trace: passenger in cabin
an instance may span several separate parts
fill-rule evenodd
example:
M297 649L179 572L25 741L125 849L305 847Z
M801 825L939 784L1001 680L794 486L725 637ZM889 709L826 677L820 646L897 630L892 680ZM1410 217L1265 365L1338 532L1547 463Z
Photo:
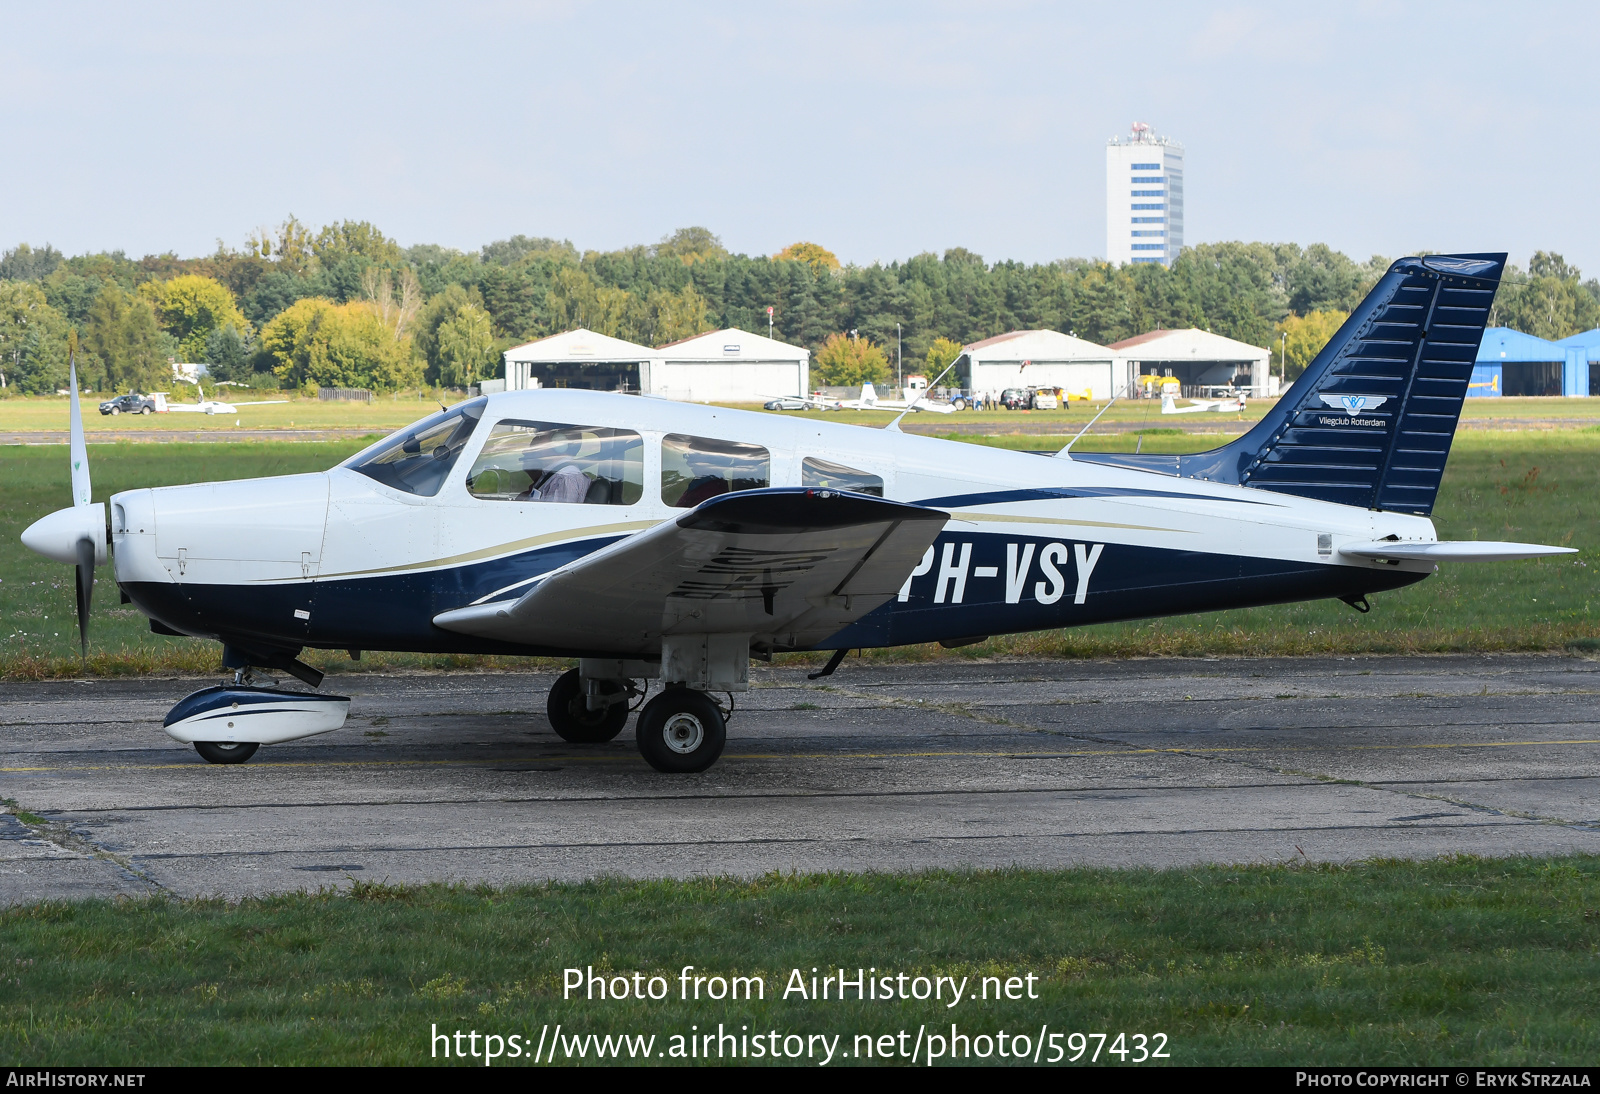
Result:
M729 492L729 484L726 478L723 462L715 457L692 453L685 460L694 477L676 503L678 507L692 508L712 497Z
M662 441L662 501L669 506L692 508L709 499L726 493L765 488L770 485L770 455L766 448L750 443L669 433Z
M585 501L592 481L573 460L578 456L582 445L582 436L568 434L555 445L544 455L557 457L560 461L552 472L535 489L531 484L526 496L528 500L552 502L581 503Z

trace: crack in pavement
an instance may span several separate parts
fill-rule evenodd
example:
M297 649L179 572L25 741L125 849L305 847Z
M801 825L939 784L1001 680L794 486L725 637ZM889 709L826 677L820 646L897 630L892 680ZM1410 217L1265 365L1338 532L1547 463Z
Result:
M6 807L6 812L43 842L72 856L108 862L131 877L158 892L167 893L168 889L158 881L136 866L125 856L112 851L72 829L68 823L41 817L39 821L30 821L17 814L23 811L12 799L0 799L0 806Z

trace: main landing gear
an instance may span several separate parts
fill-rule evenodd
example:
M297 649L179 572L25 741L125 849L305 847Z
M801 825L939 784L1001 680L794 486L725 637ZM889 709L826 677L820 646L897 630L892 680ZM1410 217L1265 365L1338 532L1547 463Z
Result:
M638 748L647 762L658 771L669 773L692 773L707 770L720 755L726 742L726 724L721 710L706 694L683 687L669 687L645 706L640 714L636 731Z
M719 757L726 742L726 718L721 708L703 692L678 685L671 685L643 706L637 722L636 739L641 756L656 770L666 773L693 773L707 770ZM631 679L583 678L578 668L563 674L552 687L547 698L547 714L553 730L565 741L576 744L604 743L615 738L626 725L630 701L642 694Z
M637 693L630 681L626 684L613 680L592 680L588 682L596 700L593 704L578 669L572 669L560 677L552 687L547 698L547 714L552 727L559 737L570 743L603 743L614 739L626 725L629 712L629 700Z

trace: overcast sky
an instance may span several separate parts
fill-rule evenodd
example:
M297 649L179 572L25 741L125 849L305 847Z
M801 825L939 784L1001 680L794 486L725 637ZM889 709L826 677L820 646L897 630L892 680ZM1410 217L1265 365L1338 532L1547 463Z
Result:
M1600 274L1600 237L1589 192L1600 170L1592 64L1600 7L1589 4L1351 3L1275 4L936 4L570 3L48 4L4 0L0 56L6 103L0 114L0 246L48 241L65 251L202 254L293 213L313 227L340 218L370 220L405 245L429 241L467 249L517 233L568 238L584 250L653 242L680 225L707 225L734 251L765 254L810 239L859 264L963 245L994 261L1104 255L1104 142L1139 119L1186 145L1186 243L1231 240L1326 242L1359 258L1431 250L1557 250L1591 275Z

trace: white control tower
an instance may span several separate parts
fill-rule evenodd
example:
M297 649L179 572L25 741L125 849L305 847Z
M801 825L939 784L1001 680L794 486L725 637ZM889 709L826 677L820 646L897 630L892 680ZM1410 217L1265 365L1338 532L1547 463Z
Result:
M1148 124L1134 122L1129 136L1111 138L1106 149L1106 200L1107 260L1113 265L1149 263L1171 264L1183 246L1183 145L1169 138L1156 135Z

